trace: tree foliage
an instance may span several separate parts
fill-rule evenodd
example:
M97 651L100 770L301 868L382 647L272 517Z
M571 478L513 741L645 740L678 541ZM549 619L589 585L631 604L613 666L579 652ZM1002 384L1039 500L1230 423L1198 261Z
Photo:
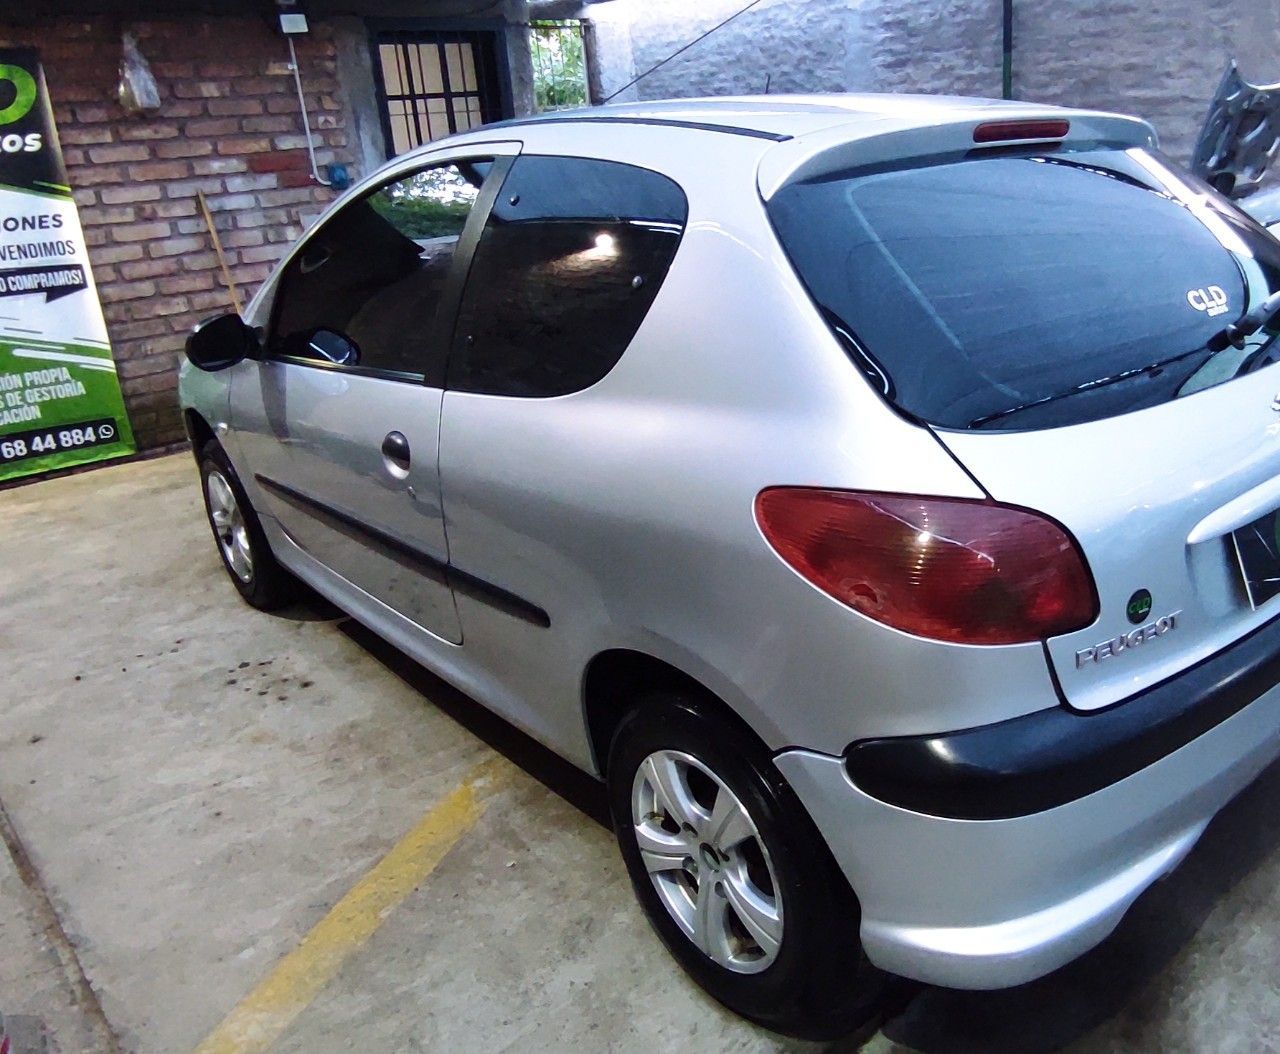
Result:
M534 21L531 25L530 41L534 73L534 84L537 109L543 111L587 105L586 63L580 22L571 20L561 21Z
M389 185L374 193L369 200L374 210L393 223L402 234L417 240L459 235L477 191L477 185L469 180L453 165L423 171Z

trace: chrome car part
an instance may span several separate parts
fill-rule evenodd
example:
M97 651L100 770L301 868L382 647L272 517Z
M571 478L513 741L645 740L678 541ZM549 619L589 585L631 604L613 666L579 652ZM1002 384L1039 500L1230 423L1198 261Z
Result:
M253 560L247 528L231 486L219 471L213 469L205 476L210 518L224 557L231 570L245 583L251 582L253 575Z
M706 765L682 751L662 750L648 756L636 772L632 796L632 821L640 852L659 897L685 934L712 960L737 973L757 973L771 966L783 941L784 920L781 892L766 848L742 802Z
M1216 91L1193 151L1191 169L1198 176L1223 193L1236 198L1244 198L1259 189L1263 178L1280 145L1280 84L1260 86L1245 82L1233 59L1228 65Z

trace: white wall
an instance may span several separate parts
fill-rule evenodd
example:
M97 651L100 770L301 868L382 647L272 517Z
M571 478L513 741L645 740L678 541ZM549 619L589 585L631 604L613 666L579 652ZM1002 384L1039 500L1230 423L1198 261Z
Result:
M619 97L623 100L762 92L769 75L771 91L910 91L998 96L1001 88L1001 0L766 0ZM1280 0L1060 0L1015 0L1014 95L1023 99L1134 112L1154 121L1171 155L1186 160L1228 57L1238 57L1245 76L1256 83L1280 81ZM743 6L745 0L614 0L585 7L582 15L596 23L599 70L606 91L613 90Z

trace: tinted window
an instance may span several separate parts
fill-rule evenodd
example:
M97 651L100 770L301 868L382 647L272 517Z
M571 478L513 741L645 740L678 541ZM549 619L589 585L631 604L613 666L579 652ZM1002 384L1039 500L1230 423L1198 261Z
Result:
M523 156L516 160L480 239L463 300L449 374L449 387L492 394L548 397L581 390L601 379L621 357L653 301L676 252L688 209L681 189L663 175L626 165L587 159Z
M419 376L424 373L442 291L457 243L489 166L489 162L433 167L387 185L344 208L305 244L283 274L271 344L272 354L331 361L353 358L359 367Z
M801 277L854 358L886 395L910 414L952 428L1036 428L1080 422L1150 406L1228 379L1265 361L1261 340L1214 358L1204 343L1280 283L1280 246L1224 199L1148 151L1097 150L986 156L891 170L852 172L786 187L769 205L770 216Z

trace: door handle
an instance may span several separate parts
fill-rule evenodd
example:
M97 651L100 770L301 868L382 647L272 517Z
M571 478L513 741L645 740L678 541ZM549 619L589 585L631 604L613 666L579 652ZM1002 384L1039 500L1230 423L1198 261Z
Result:
M381 452L390 472L399 478L404 478L410 469L411 459L410 446L405 436L400 431L392 431L385 436L381 446Z

